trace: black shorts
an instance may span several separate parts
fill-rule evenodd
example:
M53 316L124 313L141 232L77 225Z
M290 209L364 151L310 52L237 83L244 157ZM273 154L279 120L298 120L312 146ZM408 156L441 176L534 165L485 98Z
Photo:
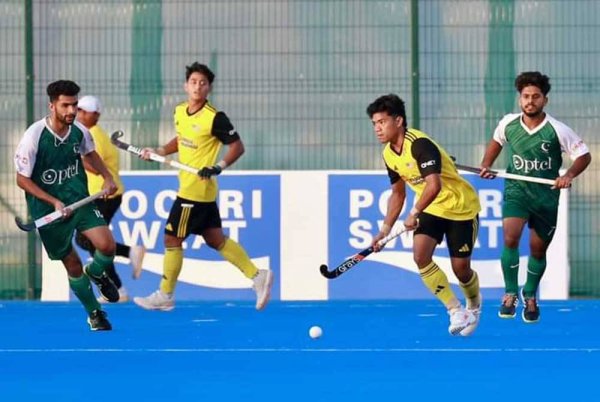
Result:
M424 234L434 238L439 245L443 240L445 235L450 256L453 257L463 258L471 256L478 233L479 224L479 220L478 216L470 220L464 221L459 221L442 218L426 213L419 214L419 225L414 234Z
M164 233L183 239L187 238L188 235L193 234L201 235L206 229L213 228L221 228L222 224L218 207L216 202L200 202L192 201L177 197L170 211L165 228Z
M102 198L95 200L98 209L102 214L107 224L109 224L122 203L122 194L113 198L103 199Z

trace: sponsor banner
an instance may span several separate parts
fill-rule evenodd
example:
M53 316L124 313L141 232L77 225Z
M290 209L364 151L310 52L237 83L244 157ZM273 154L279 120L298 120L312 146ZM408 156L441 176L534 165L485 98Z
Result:
M343 172L336 171L244 172L228 171L219 177L219 207L225 233L243 246L257 267L274 270L276 277L272 298L278 300L376 299L432 298L422 283L412 256L412 234L407 233L394 240L380 253L374 253L345 275L333 280L327 280L318 273L318 267L325 262L332 268L359 251L369 246L385 215L390 189L389 180L384 172L359 171ZM117 257L116 268L130 296L145 296L157 289L161 280L164 251L164 226L178 186L176 171L121 172L126 190L120 210L113 219L111 227L116 240L128 244L141 244L147 248L141 279L133 281L127 258ZM255 300L250 281L217 252L206 245L201 237L193 235L184 242L184 264L176 291L177 300ZM499 298L503 291L502 273L499 262L503 244L501 214L503 180L484 180L474 175L466 175L479 193L481 205L479 237L473 254L473 268L478 271L485 298ZM549 250L548 268L540 286L540 297L546 299L563 299L568 297L569 271L567 256L567 191L562 191L557 232ZM43 254L42 300L73 300L61 261L51 261ZM435 260L447 274L457 293L461 294L451 269L446 246L443 242L436 250ZM528 251L528 232L526 228L520 246L521 261L520 282L524 284ZM414 194L408 190L406 206L399 217L402 221L414 202ZM79 250L84 261L90 258L83 250Z

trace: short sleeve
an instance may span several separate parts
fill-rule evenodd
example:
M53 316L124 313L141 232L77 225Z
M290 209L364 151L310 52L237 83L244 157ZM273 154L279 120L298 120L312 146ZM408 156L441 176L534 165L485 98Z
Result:
M227 116L224 112L217 112L213 122L212 135L216 137L224 144L230 144L240 139L240 137Z
M441 174L441 153L435 144L427 138L417 138L413 143L411 148L412 156L416 161L422 177L425 177L431 174Z

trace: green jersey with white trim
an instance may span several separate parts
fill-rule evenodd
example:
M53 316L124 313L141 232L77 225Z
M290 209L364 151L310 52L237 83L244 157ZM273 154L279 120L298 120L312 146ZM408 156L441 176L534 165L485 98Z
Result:
M55 134L46 123L45 118L30 126L25 133L18 146L15 156L15 165L18 173L29 178L44 191L58 199L66 205L73 203L88 196L87 178L81 156L93 151L94 144L88 130L77 122L71 125L67 134L62 138ZM30 213L34 220L55 211L53 206L29 194L25 194Z
M493 138L502 146L508 143L510 160L506 172L527 176L549 179L553 180L560 176L559 171L562 165L562 153L565 152L573 160L589 152L587 147L576 133L566 125L547 114L542 122L536 128L530 129L522 122L522 113L505 115L495 130ZM535 200L552 201L558 202L559 190L552 190L551 186L512 180L507 180L505 186L505 196L526 194Z

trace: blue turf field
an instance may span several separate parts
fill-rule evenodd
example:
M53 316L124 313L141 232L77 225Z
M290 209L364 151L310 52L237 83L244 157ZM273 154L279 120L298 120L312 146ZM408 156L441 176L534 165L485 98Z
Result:
M173 312L147 312L132 304L108 306L109 317L114 327L114 331L93 333L88 330L83 310L78 303L0 302L0 401L202 401L353 401L412 400L476 401L596 399L596 383L600 377L600 301L541 302L542 320L537 324L524 324L519 316L513 320L501 320L496 315L496 302L488 300L477 332L471 338L458 338L447 335L448 318L440 305L432 301L367 302L272 302L264 312L256 312L251 303L203 303L179 302ZM308 327L321 325L325 335L316 341L308 338Z

